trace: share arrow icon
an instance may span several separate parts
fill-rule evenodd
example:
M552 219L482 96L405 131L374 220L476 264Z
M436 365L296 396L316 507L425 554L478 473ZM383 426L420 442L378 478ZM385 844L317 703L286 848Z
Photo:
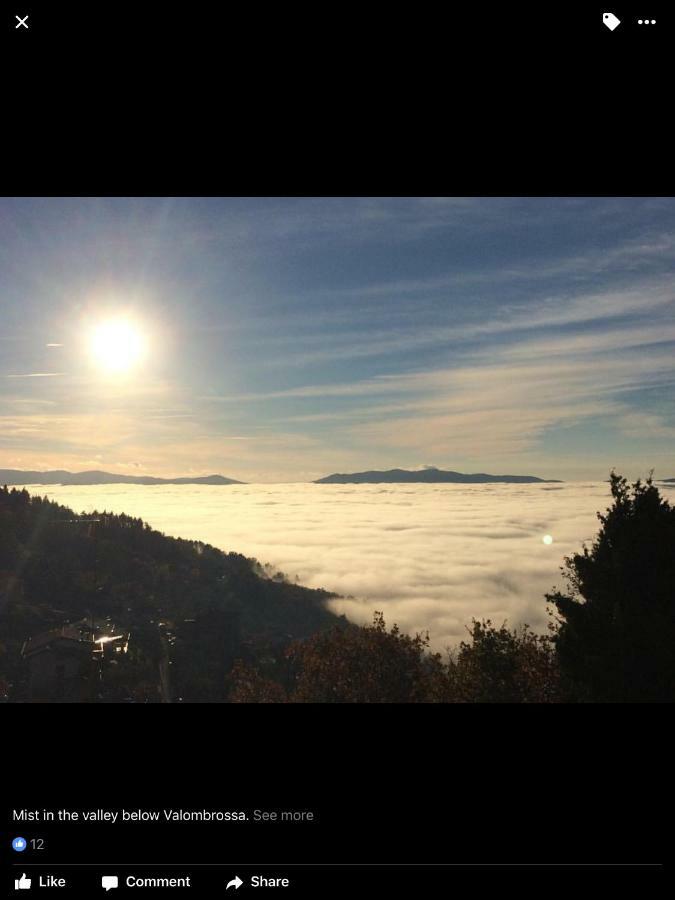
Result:
M233 886L237 889L244 883L237 875L235 878L228 882L226 886L226 890Z

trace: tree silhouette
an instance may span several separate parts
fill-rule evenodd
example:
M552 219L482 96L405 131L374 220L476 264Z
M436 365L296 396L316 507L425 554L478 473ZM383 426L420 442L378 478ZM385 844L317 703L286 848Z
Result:
M504 625L497 629L490 621L473 621L469 636L445 662L439 653L430 652L428 635L407 636L395 625L388 631L382 613L376 612L371 625L334 628L292 645L287 652L285 665L264 673L254 664L236 663L227 680L228 700L239 703L288 702L384 703L425 702L554 702L559 699L558 669L550 637L534 634L526 625L512 632Z
M599 701L672 701L675 697L675 510L661 497L650 476L644 483L639 480L631 487L625 478L612 472L610 484L614 504L603 514L598 514L602 526L591 548L567 558L564 570L569 592L546 595L557 611L557 621L553 637L560 665L571 699Z
M451 655L448 667L448 699L455 702L530 703L555 702L560 699L558 664L551 637L532 632L527 624L511 631L505 624L497 628L490 620L473 620L470 632L470 641L462 641L457 651Z
M429 636L417 634L413 637L402 633L395 624L388 632L382 612L375 612L372 625L356 628L333 628L291 648L289 655L297 673L292 700L296 702L426 702L434 699L434 684L440 668L440 657L428 652Z

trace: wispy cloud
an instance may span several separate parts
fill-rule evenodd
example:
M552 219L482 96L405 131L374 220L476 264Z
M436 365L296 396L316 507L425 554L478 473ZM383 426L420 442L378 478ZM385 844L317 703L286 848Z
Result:
M43 378L58 377L63 375L65 373L45 372L37 372L35 373L9 374L3 377L11 379L30 378Z
M319 292L331 297L353 298L392 297L400 295L423 296L475 286L522 284L529 285L554 279L569 279L571 285L602 275L610 275L613 279L643 276L652 269L656 259L662 268L671 269L675 261L675 234L671 232L648 232L637 238L632 238L609 248L591 250L582 254L559 254L544 262L539 259L513 261L490 266L454 268L446 274L412 278L400 278L344 288L328 288Z
M429 463L484 468L508 466L554 476L589 468L592 447L603 460L625 451L632 467L665 459L675 423L670 399L675 376L675 204L671 198L148 198L0 200L0 262L3 268L2 376L0 447L8 454L47 459L72 467L101 455L106 464L141 462L162 475L195 469L265 480L321 476L333 470ZM124 381L101 378L86 352L86 323L116 305L133 306L148 326L149 354L143 369Z
M675 289L671 278L646 279L635 287L550 295L518 304L502 305L486 319L485 315L464 317L450 324L446 321L416 326L346 330L336 333L312 333L258 340L259 345L272 350L260 364L265 367L319 365L338 360L391 356L436 347L463 348L466 342L490 339L506 339L513 334L519 337L527 332L564 327L570 328L615 321L627 317L639 317L675 311Z

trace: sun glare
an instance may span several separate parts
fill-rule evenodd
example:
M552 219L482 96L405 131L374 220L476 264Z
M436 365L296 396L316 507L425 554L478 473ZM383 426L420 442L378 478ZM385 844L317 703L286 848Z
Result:
M106 371L112 373L125 373L134 367L142 358L145 347L145 342L140 331L133 323L126 319L111 319L103 322L94 328L91 337L90 347L92 356L97 365Z

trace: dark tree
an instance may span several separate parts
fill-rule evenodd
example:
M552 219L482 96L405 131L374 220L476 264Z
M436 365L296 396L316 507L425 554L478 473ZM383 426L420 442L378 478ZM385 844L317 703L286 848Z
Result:
M568 558L564 569L569 591L546 595L557 611L557 624L554 635L561 671L568 684L571 699L598 701L671 701L675 699L675 510L660 495L650 478L631 487L625 478L612 473L611 490L614 502L605 514L598 514L602 526L592 546Z
M448 698L456 702L531 703L555 702L560 699L559 672L555 651L550 636L536 634L526 625L512 631L504 624L498 628L489 621L474 621L470 630L470 641L463 641L456 653L452 654L448 668Z
M396 625L388 632L382 613L375 613L372 625L353 629L336 628L296 645L291 652L298 673L292 700L298 702L399 702L422 701L429 699L429 668L433 659L427 654L428 638L420 635L413 637L401 633Z
M430 652L428 635L418 635L412 637L401 632L396 625L388 631L382 613L376 613L372 625L334 628L291 646L286 655L286 665L267 672L254 665L237 663L230 674L227 685L229 702L334 702L338 703L437 702L553 702L559 699L558 667L550 637L535 634L526 626L512 632L504 625L496 629L490 621L473 622L469 640L461 643L459 649L445 663L439 654Z
M257 667L245 663L238 659L234 665L226 680L227 699L232 703L281 703L288 702L287 694L283 686L279 683L262 675Z

